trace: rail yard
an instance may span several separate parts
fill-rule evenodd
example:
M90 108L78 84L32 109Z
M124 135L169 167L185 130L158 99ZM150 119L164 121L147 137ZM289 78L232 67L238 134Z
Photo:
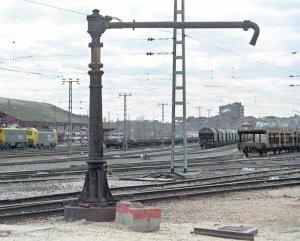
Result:
M183 222L187 222L184 226L188 228L187 218L204 218L206 227L212 224L218 226L228 224L228 219L231 225L262 225L262 217L255 219L255 213L259 210L264 211L269 208L265 206L269 201L275 202L284 215L282 203L285 200L291 209L287 215L291 215L293 207L295 213L286 218L297 223L299 219L297 213L299 202L300 165L298 152L278 155L270 154L266 156L253 155L247 158L237 148L236 144L226 145L218 148L202 149L196 142L188 145L189 163L189 169L187 173L177 172L173 174L169 173L170 163L169 158L170 146L139 148L126 151L118 149L105 149L109 185L115 200L127 200L162 207L163 211L162 220L162 233L166 232L167 225L173 227ZM86 170L87 148L76 144L72 158L66 154L66 146L62 146L55 149L36 149L18 150L1 152L0 161L1 168L0 179L1 192L0 197L0 222L8 224L21 223L27 223L31 225L50 225L52 228L63 221L64 206L76 200L80 194ZM265 233L259 233L258 240L263 240L268 237L274 240L282 235L281 231L273 233L265 225ZM220 216L216 218L216 212L211 218L208 211L203 210L203 204L214 209L218 202L222 207L218 212ZM174 204L179 215L185 209L190 207L193 211L187 209L187 215L182 219L171 210ZM242 208L246 204L254 216L247 212L244 218ZM282 225L284 218L277 220L273 220L272 225ZM199 240L188 232L189 240ZM39 235L51 235L46 231L39 231ZM295 232L295 227L290 227L285 223L284 225ZM236 210L228 204L231 202L236 206ZM224 214L233 209L228 217ZM75 221L75 226L83 224ZM294 240L293 232L291 238L285 240ZM260 207L255 206L261 200ZM42 152L48 154L41 157ZM113 229L118 227L108 226ZM10 241L10 236L5 238ZM238 218L234 219L235 214Z
M288 88L299 87L299 57L297 33L299 10L291 0L284 4L250 0L245 3L238 1L192 1L188 8L186 17L185 0L159 1L80 1L42 1L17 0L3 1L0 15L2 28L0 66L1 75L0 124L0 239L7 241L75 241L98 240L103 241L223 241L227 240L290 241L300 240L300 116L298 111L299 95ZM294 78L292 82L287 84L287 78ZM174 7L166 11L172 1ZM102 9L92 8L96 3ZM217 21L208 21L215 15ZM252 20L241 18L244 14ZM122 101L123 109L116 97Z

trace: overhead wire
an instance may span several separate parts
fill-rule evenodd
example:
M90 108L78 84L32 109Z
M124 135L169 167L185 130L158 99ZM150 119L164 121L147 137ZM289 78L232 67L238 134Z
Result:
M56 9L69 12L83 15L87 16L88 14L81 12L68 9L55 6L47 4L41 3L36 1L28 0L23 0L23 1L35 4L40 5L47 7Z
M266 65L273 68L280 69L286 71L295 73L299 73L299 72L278 66L273 65L268 63L245 56L232 51L218 46L203 40L201 40L190 35L185 36L189 38L207 45L236 56L243 58ZM22 0L33 4L41 5L47 7L56 9L82 15L88 15L88 14L81 12L68 9L59 7L30 0ZM151 41L156 39L152 38L148 38L146 39L135 39L138 40L146 40ZM158 41L159 40L164 40L173 39L171 38L157 38ZM134 53L132 54L124 54L127 55L143 55L139 53ZM174 32L164 30L164 31L165 32L172 33ZM292 54L295 54L299 52L294 51L296 52L292 52ZM119 55L117 54L106 54L109 55ZM63 55L66 56L73 56L71 55ZM19 57L17 58L21 58L23 57ZM163 30L159 30L162 31L163 31ZM159 54L161 53L156 53Z
M228 53L239 57L242 58L265 65L270 67L282 70L299 74L300 72L285 68L267 63L260 60L254 59L241 54L235 52L218 46L216 45L200 39L193 37L190 35L185 34L185 36L198 42L200 42L204 44ZM173 32L165 30L161 30L161 29L157 31L160 31L169 33L173 33ZM298 52L293 52L290 54L295 54ZM181 33L176 33L179 34Z
M27 71L15 69L11 69L0 67L1 70L4 70L14 72L21 72L26 74L35 75L44 76L48 76L40 73Z

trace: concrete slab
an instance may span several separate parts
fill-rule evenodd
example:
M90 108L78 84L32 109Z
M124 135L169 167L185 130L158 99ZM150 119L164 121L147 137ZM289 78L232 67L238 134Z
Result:
M258 232L257 228L253 227L245 226L226 226L218 228L218 230L229 231L237 232L241 233L245 233L252 234L256 235Z
M116 207L114 206L109 206L83 207L69 205L64 207L64 216L65 220L72 221L85 219L85 220L93 222L111 222L115 220L116 212Z

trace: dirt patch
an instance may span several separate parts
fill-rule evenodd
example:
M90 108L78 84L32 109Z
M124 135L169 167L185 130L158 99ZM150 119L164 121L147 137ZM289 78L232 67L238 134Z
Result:
M145 240L146 241L183 241L187 240L192 241L213 241L230 240L226 239L190 234L195 227L212 228L216 229L223 226L241 225L246 226L252 226L258 228L258 234L255 238L256 241L293 241L300 240L300 187L291 187L271 190L265 190L246 192L240 192L223 195L204 197L197 197L190 199L183 199L153 204L153 206L161 207L163 209L162 220L160 231L151 233L138 233L115 223L92 223L82 220L75 222L65 222L62 217L51 217L40 220L28 220L25 222L13 224L12 233L2 238L6 241L39 241L44 240L59 241L63 240L78 241L94 240L137 241ZM24 231L15 232L17 226L22 227L16 230L26 230ZM7 231L10 228L5 225ZM36 229L31 228L35 225Z

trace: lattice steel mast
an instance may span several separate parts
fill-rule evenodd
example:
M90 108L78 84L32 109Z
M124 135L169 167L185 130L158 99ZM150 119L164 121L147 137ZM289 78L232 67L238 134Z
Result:
M119 97L123 96L124 98L124 111L123 128L123 150L125 150L125 152L128 148L127 141L128 133L126 124L127 120L127 96L132 96L132 93L119 93Z
M172 109L171 140L171 172L174 173L176 167L182 167L184 172L188 171L187 170L187 151L186 128L186 82L185 59L185 28L180 29L174 28L173 33L173 63L172 86ZM185 13L184 0L174 0L174 22L179 22L184 23L185 19ZM176 139L181 137L182 143L177 144ZM176 50L181 49L181 52Z

